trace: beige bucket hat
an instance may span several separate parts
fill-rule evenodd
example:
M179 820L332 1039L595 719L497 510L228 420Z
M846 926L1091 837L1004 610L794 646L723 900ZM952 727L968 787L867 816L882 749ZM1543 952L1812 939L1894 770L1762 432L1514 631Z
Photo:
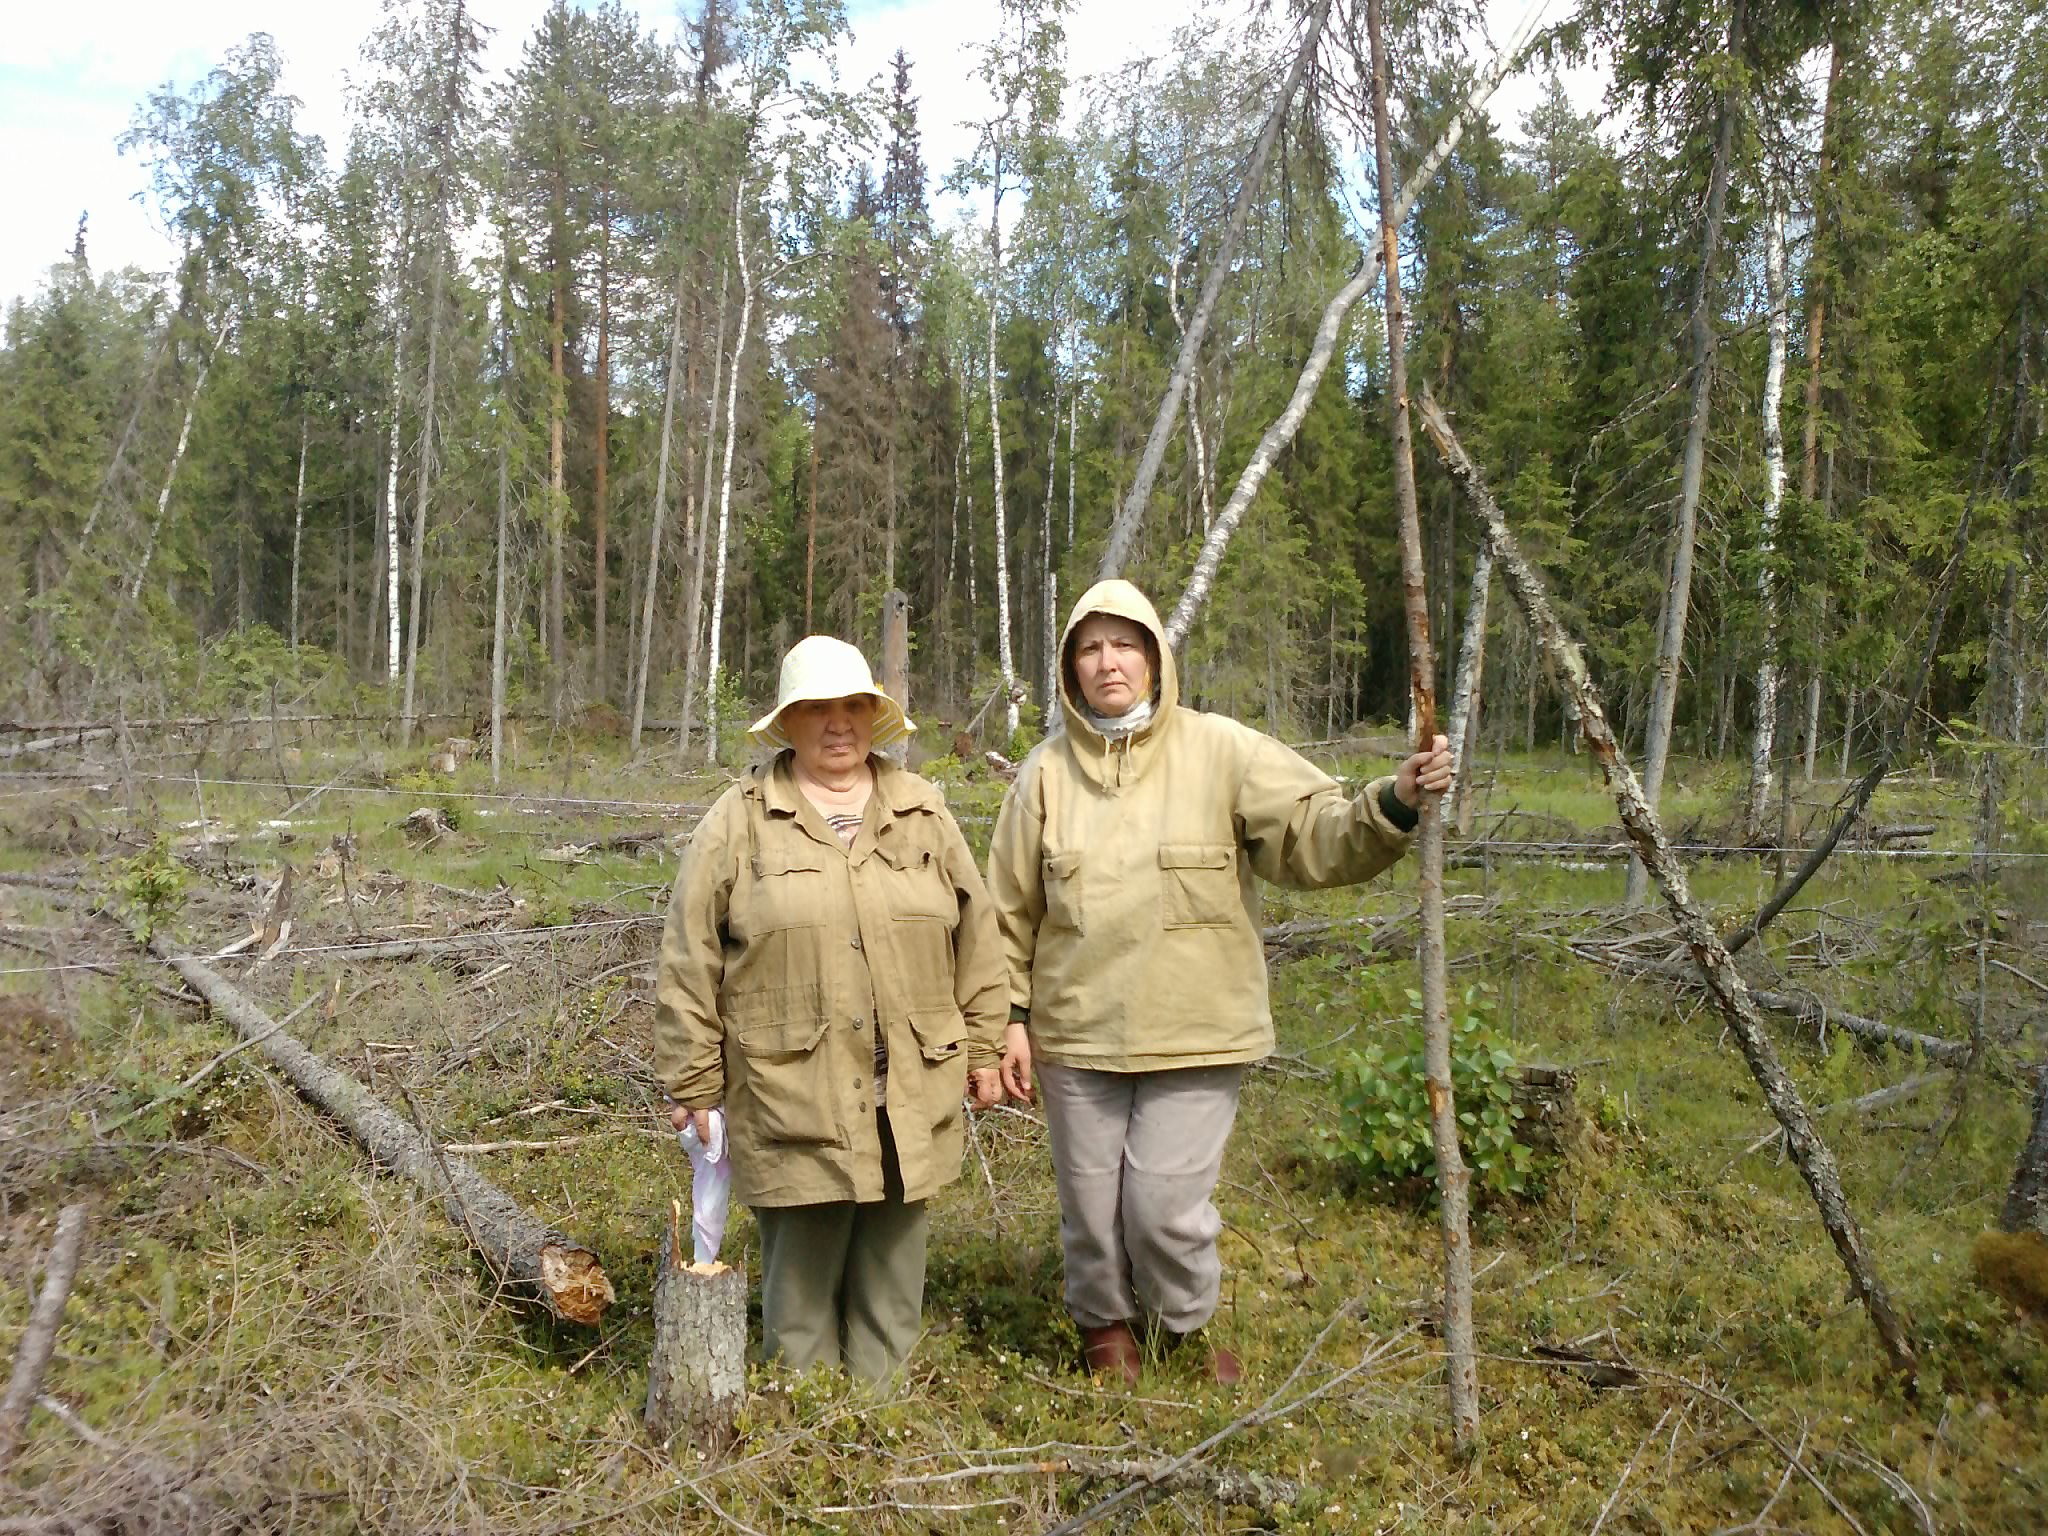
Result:
M811 635L792 646L783 659L775 708L751 727L748 735L755 743L780 748L793 746L781 725L781 715L792 703L865 695L873 697L877 702L873 725L872 747L879 750L904 738L916 728L893 699L876 686L868 662L857 648L831 636Z

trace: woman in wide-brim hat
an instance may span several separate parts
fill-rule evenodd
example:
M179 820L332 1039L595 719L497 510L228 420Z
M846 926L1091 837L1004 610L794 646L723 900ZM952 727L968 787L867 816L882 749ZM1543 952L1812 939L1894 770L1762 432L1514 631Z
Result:
M785 655L775 709L752 726L752 739L777 751L720 796L690 839L673 892L659 961L653 1059L677 1129L721 1105L726 1113L735 1194L753 1209L760 1232L764 1354L799 1368L838 1363L860 1378L881 1379L902 1364L920 1332L929 1198L960 1171L966 1093L982 1108L996 1103L1008 984L993 908L960 829L934 785L874 753L915 729L852 645L811 635Z

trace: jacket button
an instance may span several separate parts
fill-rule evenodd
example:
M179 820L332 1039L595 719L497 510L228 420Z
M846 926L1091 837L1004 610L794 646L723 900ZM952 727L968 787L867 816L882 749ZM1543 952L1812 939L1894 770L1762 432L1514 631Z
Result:
M860 938L857 934L850 939L852 948L857 951L861 950L863 944Z
M857 1092L863 1088L863 1080L857 1077L853 1081L852 1085Z
M855 1016L853 1020L853 1026L857 1031L862 1029L865 1024L865 1020L864 1016Z

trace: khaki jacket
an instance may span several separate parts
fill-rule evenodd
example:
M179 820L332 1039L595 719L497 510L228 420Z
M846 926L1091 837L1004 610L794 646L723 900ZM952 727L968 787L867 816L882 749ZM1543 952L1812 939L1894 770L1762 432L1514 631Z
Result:
M881 759L871 759L877 783L850 851L796 786L788 751L723 793L692 835L675 885L659 957L654 1034L654 1067L661 1086L680 1105L726 1108L737 1197L749 1205L770 1207L883 1199L883 1171L873 1092L874 1030L882 1030L889 1057L886 1103L907 1201L927 1199L960 1170L966 1070L997 1065L1006 1015L1004 964L994 913L968 847L936 787Z
M1070 668L1063 658L1060 683L1066 730L1042 743L1026 759L999 813L988 876L1007 952L1013 1004L1030 1010L1029 1029L1037 1058L1070 1067L1126 1072L1251 1062L1269 1054L1274 1044L1255 875L1287 887L1320 888L1364 881L1398 861L1410 842L1380 808L1381 778L1350 799L1336 782L1284 745L1231 719L1179 707L1174 660L1154 608L1131 583L1114 579L1094 586L1076 603L1062 639L1062 658L1075 626L1091 612L1111 613L1143 624L1157 640L1162 670L1153 721L1130 739L1109 741L1088 724Z

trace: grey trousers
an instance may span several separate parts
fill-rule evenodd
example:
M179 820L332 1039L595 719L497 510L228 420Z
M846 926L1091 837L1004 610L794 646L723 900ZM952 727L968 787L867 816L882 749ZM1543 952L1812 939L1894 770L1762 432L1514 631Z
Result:
M1081 1328L1099 1327L1149 1314L1174 1333L1189 1332L1209 1322L1219 1303L1221 1269L1216 1244L1223 1223L1212 1199L1237 1105L1241 1065L1132 1073L1103 1072L1039 1063L1038 1070L1060 1200L1067 1305Z
M880 1116L885 1198L877 1203L836 1202L754 1210L762 1247L763 1354L802 1371L818 1364L841 1365L854 1377L877 1382L893 1373L908 1356L921 1331L928 1228L926 1202L906 1203L894 1144L885 1113Z

